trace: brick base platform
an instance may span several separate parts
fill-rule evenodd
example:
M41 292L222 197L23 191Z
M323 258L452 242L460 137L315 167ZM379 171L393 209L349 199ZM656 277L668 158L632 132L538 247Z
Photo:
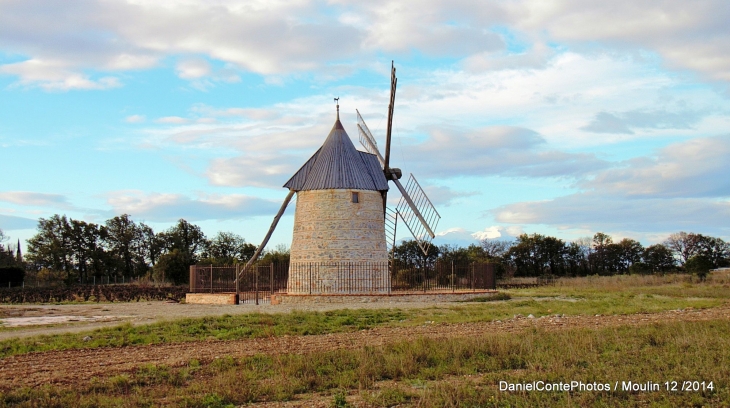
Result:
M186 303L191 304L206 304L229 305L236 305L236 295L231 293L186 293Z
M408 302L437 302L464 301L483 296L497 293L497 291L491 290L482 290L484 291L425 293L420 292L377 295L339 295L335 294L323 295L274 294L271 300L271 305L286 304L302 304L325 303L367 303L376 302L385 303Z

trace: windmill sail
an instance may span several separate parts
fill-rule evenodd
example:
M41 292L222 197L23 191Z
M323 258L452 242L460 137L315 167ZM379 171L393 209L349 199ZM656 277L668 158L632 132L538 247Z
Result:
M399 218L404 222L423 252L427 254L431 241L435 236L434 230L435 230L441 217L413 175L411 173L409 179L404 188L398 180L393 180L400 191L402 195L396 209Z
M395 247L397 228L397 222L399 217L396 209L388 207L385 214L385 225L386 243L389 257L393 257L393 248Z
M377 143L358 110L356 110L357 114L358 124L358 131L360 138L359 138L361 145L365 148L367 152L373 154L377 156L380 162L381 166L384 166L384 160L379 151L377 147Z

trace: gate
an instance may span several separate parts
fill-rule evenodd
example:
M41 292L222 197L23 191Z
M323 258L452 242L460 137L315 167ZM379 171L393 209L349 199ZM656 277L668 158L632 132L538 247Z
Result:
M240 303L252 303L257 304L270 302L272 295L282 292L286 292L289 266L288 263L271 263L267 265L255 265L249 268L249 270L242 272L238 290Z

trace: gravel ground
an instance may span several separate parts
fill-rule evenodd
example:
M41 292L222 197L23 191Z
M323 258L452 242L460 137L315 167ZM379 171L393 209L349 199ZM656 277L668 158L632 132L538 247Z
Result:
M0 320L3 324L0 330L0 340L46 334L56 334L86 331L106 326L112 326L128 322L134 325L147 324L167 320L213 316L243 314L256 312L261 313L289 313L294 310L305 311L322 311L342 309L370 309L387 308L414 309L432 307L449 307L455 304L448 302L404 302L341 304L329 303L298 305L278 305L272 306L268 304L216 305L185 304L162 302L135 302L126 303L74 304L48 305L0 305ZM48 326L48 320L39 318L55 317L56 323ZM20 325L24 321L31 324Z

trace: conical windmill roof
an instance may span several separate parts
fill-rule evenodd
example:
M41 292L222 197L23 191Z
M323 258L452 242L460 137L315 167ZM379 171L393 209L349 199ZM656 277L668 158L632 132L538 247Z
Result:
M294 191L309 190L338 189L353 189L383 191L388 191L388 184L376 156L371 154L356 150L352 142L338 118L324 143L320 148L294 175L284 186Z

